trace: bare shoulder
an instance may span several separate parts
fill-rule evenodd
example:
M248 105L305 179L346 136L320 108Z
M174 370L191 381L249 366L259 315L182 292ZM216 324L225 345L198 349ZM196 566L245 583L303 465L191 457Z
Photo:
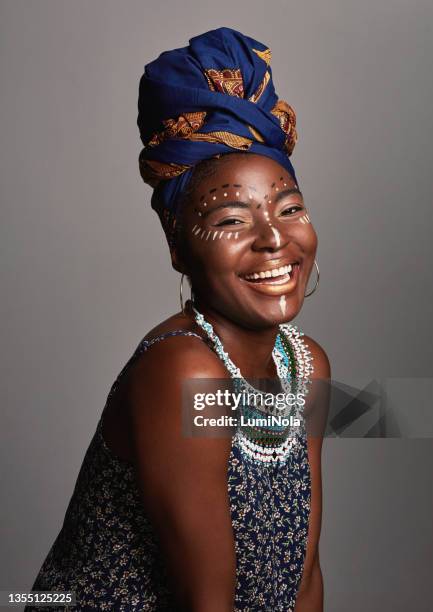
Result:
M331 377L331 367L329 359L327 354L324 348L316 341L312 338L304 334L302 337L311 353L313 361L314 370L313 377L318 378L327 379Z
M175 313L159 323L155 326L146 334L145 339L149 340L162 334L176 330L193 331L197 332L197 327L192 317L182 315L182 313Z
M132 369L141 380L170 373L170 379L186 377L195 377L222 378L227 376L227 370L212 348L204 331L199 328L192 317L185 317L180 313L176 313L157 325L148 332L144 339L150 342L150 346L139 358ZM168 335L172 332L183 332L193 332L193 335L184 334ZM162 334L166 336L161 339Z
M132 369L132 379L149 380L165 380L169 378L171 382L185 378L225 378L229 374L221 361L203 337L178 334L179 335L168 336L151 344L147 350L142 353Z
M219 380L227 378L229 375L222 362L208 344L199 337L179 334L165 337L151 344L138 358L132 365L125 380L125 398L128 412L131 423L135 428L147 427L149 423L148 419L158 419L175 425L171 417L178 414L181 409L183 395L186 381L193 379L209 379L209 388L217 385ZM158 406L158 411L154 410L154 406Z

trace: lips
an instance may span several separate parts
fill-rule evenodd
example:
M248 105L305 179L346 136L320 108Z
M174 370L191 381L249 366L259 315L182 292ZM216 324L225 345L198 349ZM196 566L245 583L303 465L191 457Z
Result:
M290 274L295 263L273 268L269 270L262 270L245 275L242 277L246 280L255 282L256 281L260 282L269 279L278 279L280 282L282 277L290 276Z
M300 263L297 261L290 262L278 260L270 261L258 266L254 271L240 275L241 280L254 290L266 295L275 296L281 296L294 290L298 283Z

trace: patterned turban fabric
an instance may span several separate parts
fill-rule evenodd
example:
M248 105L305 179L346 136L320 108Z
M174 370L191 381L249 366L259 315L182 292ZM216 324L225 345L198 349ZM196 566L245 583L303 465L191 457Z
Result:
M270 157L286 168L296 182L294 169L289 158L297 141L295 110L285 101L278 99L274 89L271 66L271 50L265 45L231 28L221 27L191 38L188 46L164 52L155 60L146 65L140 81L137 122L143 147L139 157L140 172L144 181L153 187L152 206L158 213L170 247L174 246L175 229L180 197L185 190L195 167L200 161L231 152L249 152Z

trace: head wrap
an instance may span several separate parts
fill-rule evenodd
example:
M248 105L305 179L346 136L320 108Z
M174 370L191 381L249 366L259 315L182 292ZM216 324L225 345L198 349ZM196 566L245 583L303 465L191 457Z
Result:
M272 79L271 50L265 45L231 28L222 27L189 39L189 46L164 52L155 60L147 64L139 85L138 116L137 122L144 147L139 156L140 173L144 181L155 188L151 206L158 212L170 246L172 247L180 197L185 190L195 167L200 161L230 152L249 152L267 156L278 162L297 180L289 158L297 141L295 112L289 104L276 95Z

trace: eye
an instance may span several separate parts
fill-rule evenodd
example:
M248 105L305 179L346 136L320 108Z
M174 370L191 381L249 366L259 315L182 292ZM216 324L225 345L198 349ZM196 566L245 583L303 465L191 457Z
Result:
M290 205L281 212L281 215L286 216L290 216L288 215L294 214L299 211L303 209L304 208L300 205Z
M223 220L214 225L217 227L219 227L227 225L238 224L242 224L243 222L242 220L235 218L227 218Z

